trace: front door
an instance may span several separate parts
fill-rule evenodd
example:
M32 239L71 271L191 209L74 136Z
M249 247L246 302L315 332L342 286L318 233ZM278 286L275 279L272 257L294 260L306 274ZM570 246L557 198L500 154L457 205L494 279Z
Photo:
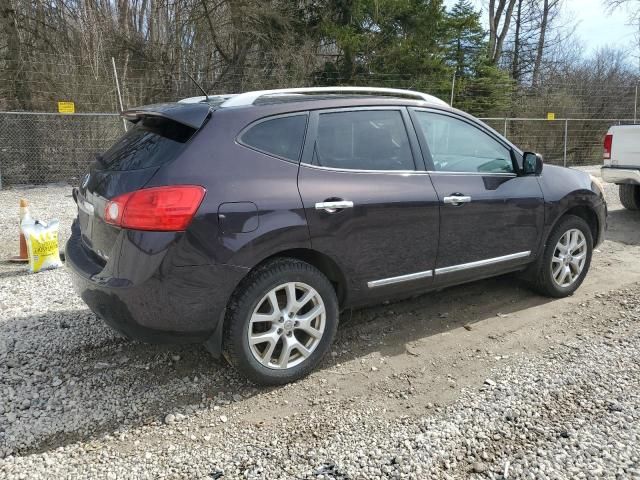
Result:
M414 130L407 130L410 120L405 108L375 108L323 111L312 114L302 163L299 172L298 184L309 225L312 247L333 259L343 271L349 286L350 301L356 303L377 297L427 289L432 284L438 241L439 215L438 199L427 173L414 162L414 156L419 150Z
M432 111L415 110L412 114L422 140L427 146L432 180L440 201L440 240L435 270L436 283L453 283L506 271L532 260L539 244L544 222L544 205L542 192L535 176L518 176L513 154L510 147L489 131L467 119Z

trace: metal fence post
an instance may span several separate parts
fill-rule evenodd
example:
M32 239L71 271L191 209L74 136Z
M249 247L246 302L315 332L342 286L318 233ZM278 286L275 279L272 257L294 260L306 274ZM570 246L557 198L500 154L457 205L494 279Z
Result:
M452 78L451 96L450 99L450 106L453 107L454 96L455 84L455 71Z
M2 189L2 163L0 160L0 192ZM2 118L4 117L0 117L0 126L2 123ZM3 129L1 130L0 131L3 131L5 126L3 125L2 124Z
M508 119L506 116L504 119L504 126L503 135L506 139L507 137L507 133Z
M122 113L124 109L123 108L123 104L119 81L114 57L111 57L117 92L120 108L120 113ZM125 132L127 132L127 125L126 121L123 117L122 119L123 125Z
M566 167L567 163L567 151L568 131L568 119L565 119L564 128L564 140L563 161L563 166Z
M638 84L636 84L635 88L634 107L634 126L637 122L637 114L638 94Z

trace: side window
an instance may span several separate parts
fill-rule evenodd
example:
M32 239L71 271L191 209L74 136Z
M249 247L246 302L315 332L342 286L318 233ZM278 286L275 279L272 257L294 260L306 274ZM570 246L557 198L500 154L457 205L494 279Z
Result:
M293 161L298 163L304 138L307 118L306 114L299 115L280 117L262 121L251 127L242 134L239 140L243 144L259 151Z
M420 111L416 111L415 113L428 145L436 171L467 172L508 173L514 172L510 151L500 143L481 130L464 121L449 116Z
M362 110L345 112L323 113L319 115L318 130L312 164L320 166L347 169L372 170L414 170L415 167L404 122L400 110Z

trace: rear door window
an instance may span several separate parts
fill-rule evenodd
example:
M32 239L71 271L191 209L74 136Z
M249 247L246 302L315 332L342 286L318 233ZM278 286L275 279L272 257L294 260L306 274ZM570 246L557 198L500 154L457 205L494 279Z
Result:
M307 114L291 115L263 120L251 126L241 135L239 140L241 144L264 153L295 162L299 161L302 146L304 139L307 121Z
M416 170L404 122L400 110L359 110L351 111L323 113L319 115L318 130L312 164L325 167L360 170Z
M110 171L126 171L157 167L174 159L183 151L187 142L195 133L195 129L167 119L156 117L143 117L105 153L97 158L98 169Z

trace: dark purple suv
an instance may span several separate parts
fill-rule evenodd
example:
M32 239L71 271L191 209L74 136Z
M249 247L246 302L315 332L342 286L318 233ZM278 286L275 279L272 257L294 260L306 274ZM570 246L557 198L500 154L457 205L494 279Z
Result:
M195 98L176 103L147 106L125 112L131 129L110 149L96 160L74 194L79 210L65 251L76 289L94 313L128 337L157 342L204 342L213 355L222 355L253 381L265 384L283 384L308 374L327 352L335 335L340 309L374 303L519 270L540 293L555 297L568 296L578 288L588 271L594 246L602 241L606 223L606 205L598 181L581 171L543 165L540 155L524 153L485 124L431 96L410 91L350 87L295 89Z

